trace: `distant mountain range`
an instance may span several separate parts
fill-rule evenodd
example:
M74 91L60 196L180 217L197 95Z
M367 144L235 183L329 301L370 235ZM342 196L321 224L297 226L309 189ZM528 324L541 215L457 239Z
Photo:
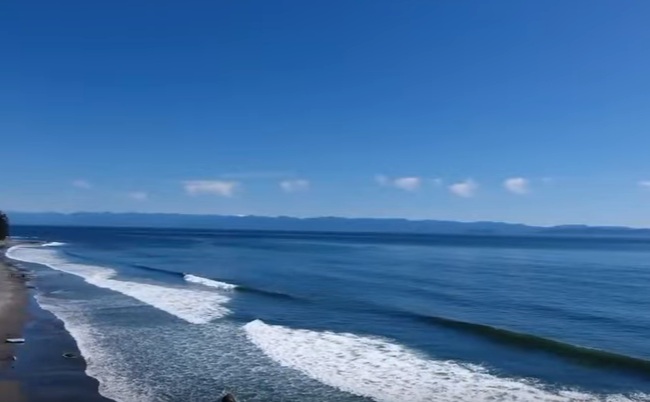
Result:
M158 213L40 213L8 212L12 225L83 226L138 227L183 228L241 230L317 231L332 232L376 232L438 234L509 235L552 235L575 236L650 236L650 229L637 229L625 227L604 227L580 225L566 225L550 227L538 227L526 225L497 222L459 222L455 221L359 218L324 217L312 218L245 216L168 214Z

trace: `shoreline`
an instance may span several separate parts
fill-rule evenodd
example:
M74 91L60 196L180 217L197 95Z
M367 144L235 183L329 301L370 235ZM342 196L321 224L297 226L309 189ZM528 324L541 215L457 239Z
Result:
M87 362L78 349L76 341L58 318L38 304L31 280L38 282L38 268L11 259L4 254L10 247L22 244L32 244L41 242L19 241L10 243L0 248L0 336L5 336L0 341L0 358L7 357L0 360L0 392L2 402L67 402L79 400L86 402L115 402L99 394L99 382L94 378L86 374ZM25 338L25 344L7 344L4 340L9 337ZM64 358L63 353L71 353L76 358Z
M0 259L0 336L4 337L0 341L0 393L3 397L3 402L22 402L27 400L21 389L20 381L8 378L8 371L13 368L17 354L24 345L6 343L5 338L23 338L23 331L28 318L28 293L26 283L26 275L12 265L4 255L4 249Z

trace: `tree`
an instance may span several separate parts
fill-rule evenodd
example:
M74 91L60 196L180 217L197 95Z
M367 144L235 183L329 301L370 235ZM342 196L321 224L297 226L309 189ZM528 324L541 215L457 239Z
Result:
M9 219L7 215L1 211L0 212L0 241L2 241L6 239L9 235Z

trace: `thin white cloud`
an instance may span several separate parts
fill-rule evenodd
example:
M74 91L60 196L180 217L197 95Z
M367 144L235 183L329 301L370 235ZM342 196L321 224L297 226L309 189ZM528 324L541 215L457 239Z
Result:
M394 179L393 184L396 187L408 191L412 191L416 190L420 187L421 183L421 179L418 177L403 177Z
M472 179L467 179L467 180L460 182L455 183L450 185L448 188L451 193L457 196L465 198L470 198L474 196L478 188L478 184Z
M650 189L650 180L642 180L637 183L639 187L646 188Z
M77 188L84 189L88 189L92 188L92 186L88 181L81 179L77 179L72 182L72 185Z
M436 186L441 186L443 183L443 179L441 178L433 178L432 180L431 178L431 183Z
M418 177L408 177L390 178L384 175L375 175L375 180L379 185L384 186L394 187L402 190L409 191L414 191L420 188L422 183L422 179Z
M514 194L522 195L526 194L530 192L530 183L528 179L521 177L512 177L504 180L503 185L505 189Z
M194 196L204 194L208 194L226 197L232 197L236 191L240 186L240 182L234 181L208 180L193 180L182 183L187 194Z
M303 179L295 179L293 180L284 180L279 183L282 190L288 193L295 192L305 191L309 189L310 185L310 181Z
M134 200L139 201L145 201L149 198L149 194L147 192L141 191L136 191L128 193L128 197Z

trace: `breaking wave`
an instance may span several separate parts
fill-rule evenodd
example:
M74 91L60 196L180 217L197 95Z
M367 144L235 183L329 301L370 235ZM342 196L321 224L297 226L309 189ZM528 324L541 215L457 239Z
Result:
M292 368L325 384L356 395L368 397L380 402L408 401L412 402L493 401L527 401L563 402L575 400L584 401L647 401L648 395L598 395L564 389L552 389L529 380L499 377L491 373L481 366L450 361L436 360L384 339L344 333L322 332L271 325L257 320L244 325L248 338L270 358L283 366Z
M233 290L238 287L232 284L209 279L189 274L185 274L184 279L188 282L200 284L206 286L223 290Z
M194 289L187 289L148 283L137 282L115 279L116 273L113 269L97 266L70 262L61 256L57 250L39 247L14 246L7 251L6 255L15 260L45 265L53 269L83 278L86 282L98 287L108 289L129 296L155 308L166 312L193 324L204 324L216 319L221 318L230 313L229 309L223 306L231 299L226 295L214 292Z

